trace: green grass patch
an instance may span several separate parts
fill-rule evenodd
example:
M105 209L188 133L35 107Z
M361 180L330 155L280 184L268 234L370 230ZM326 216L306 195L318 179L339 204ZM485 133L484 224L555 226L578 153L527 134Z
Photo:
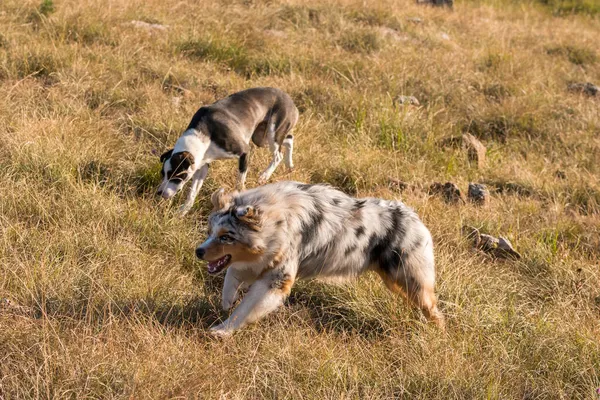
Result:
M576 65L588 65L596 63L598 59L596 52L590 49L579 47L572 45L565 45L561 46L548 47L546 50L547 54L551 55L562 56L566 57L570 62Z
M344 32L338 42L338 43L344 50L355 53L370 54L379 50L383 47L383 42L380 36L376 32L361 29L359 30L353 30Z
M261 54L260 55L250 51L242 45L233 43L224 42L214 39L191 39L180 43L175 47L179 53L189 58L196 60L218 62L231 69L237 73L248 78L255 76L280 75L284 75L288 74L296 67L301 70L311 67L311 63L301 61L297 63L292 62L292 60L284 56Z
M596 0L536 0L541 4L551 9L554 14L559 15L582 14L593 16L600 14L600 3Z

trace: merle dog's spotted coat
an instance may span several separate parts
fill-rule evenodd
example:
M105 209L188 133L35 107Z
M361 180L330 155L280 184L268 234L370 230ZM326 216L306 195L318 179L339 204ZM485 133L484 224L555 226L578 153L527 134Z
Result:
M332 279L354 277L368 270L376 271L391 290L401 292L429 318L442 327L444 320L436 305L434 290L435 276L432 237L414 211L399 201L390 201L373 198L355 199L329 186L303 184L295 182L280 182L232 195L226 195L223 190L216 192L212 198L215 209L209 218L210 236L197 250L198 256L209 261L209 272L216 273L228 267L223 292L223 307L229 309L238 297L238 289L245 286L251 289L229 319L214 329L217 334L227 334L257 319L278 307L289 292L295 279L308 278L327 278Z

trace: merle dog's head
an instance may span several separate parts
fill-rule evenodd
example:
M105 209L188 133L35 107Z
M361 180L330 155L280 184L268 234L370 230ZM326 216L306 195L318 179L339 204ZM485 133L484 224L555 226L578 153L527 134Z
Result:
M261 233L261 228L263 220L261 213L257 206L246 204L234 194L226 194L224 188L214 192L211 198L214 208L208 219L208 236L204 242L196 248L196 257L208 261L207 267L210 274L216 274L224 270L232 264L238 262L255 262L261 258L265 250L265 239Z
M163 164L161 171L161 174L163 179L157 191L157 195L159 195L166 199L172 198L178 191L182 189L185 184L192 176L194 172L194 158L192 154L186 151L174 153L172 149L161 155L160 160Z

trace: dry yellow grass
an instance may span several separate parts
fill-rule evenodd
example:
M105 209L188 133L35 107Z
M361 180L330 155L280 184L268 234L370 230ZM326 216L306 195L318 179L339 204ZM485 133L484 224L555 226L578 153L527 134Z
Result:
M514 2L457 2L454 12L418 6L407 0L352 1L274 0L184 2L149 0L90 1L60 0L48 2L4 0L0 5L0 296L14 305L0 304L0 398L250 398L595 399L600 379L600 101L566 91L569 82L600 82L599 23L597 17L581 15L556 16L538 4ZM448 334L441 335L372 276L339 288L308 281L297 286L283 310L223 342L208 337L206 328L224 316L219 307L221 278L208 277L192 251L203 238L210 193L223 184L234 187L234 162L216 162L194 211L184 219L175 216L175 207L152 196L159 179L159 163L152 150L160 152L173 143L198 107L239 89L260 85L277 86L291 93L302 112L296 132L296 172L277 171L273 178L330 183L359 196L399 197L418 210L435 238L441 307L448 319ZM447 205L419 190L396 193L386 185L389 175L417 185L452 179L465 191L468 181L483 181L501 189L486 208ZM495 261L473 250L460 234L462 224L476 225L488 233L506 235L524 256L520 261ZM461 150L438 147L440 138L469 130L488 145L488 166L478 170ZM266 152L256 151L251 161L250 186L269 160ZM391 100L398 94L417 95L422 107L397 108ZM166 30L149 31L129 24L134 20L169 25ZM567 179L554 176L560 168Z

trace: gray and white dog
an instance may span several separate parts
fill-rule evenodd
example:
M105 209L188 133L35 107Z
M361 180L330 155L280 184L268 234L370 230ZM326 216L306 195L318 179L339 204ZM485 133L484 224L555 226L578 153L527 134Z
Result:
M445 319L436 306L434 255L431 235L414 211L399 201L389 201L373 198L355 199L332 187L285 181L263 186L240 193L226 194L222 188L212 195L213 210L209 217L209 233L206 241L196 248L196 257L208 261L208 273L215 274L227 269L222 296L222 309L229 310L238 298L240 289L250 288L241 302L226 321L211 329L215 335L225 336L277 309L289 293L296 279L311 278L341 279L355 277L368 270L378 273L390 290L404 294L409 301L421 309L425 316L443 328Z
M160 158L163 165L161 172L163 179L156 193L166 199L172 198L189 180L193 182L186 200L179 210L184 214L190 210L208 172L210 162L218 159L239 158L238 189L244 190L251 141L260 148L268 145L273 156L272 162L259 178L259 184L266 183L284 157L282 147L286 148L285 163L289 170L293 168L292 154L293 148L293 137L290 133L297 122L299 113L290 96L278 88L258 87L235 93L208 106L202 107L196 112L186 130L175 144L174 148L164 153Z

